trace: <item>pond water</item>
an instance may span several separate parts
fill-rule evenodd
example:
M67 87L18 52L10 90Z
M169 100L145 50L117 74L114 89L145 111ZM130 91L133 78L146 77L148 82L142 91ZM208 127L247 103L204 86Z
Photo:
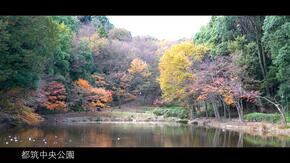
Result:
M0 137L0 147L290 147L290 138L277 138L271 137L265 138L257 136L251 136L246 134L218 129L198 127L190 125L172 124L146 124L142 123L138 124L124 123L78 123L80 124L62 125L52 125L21 129L9 129L1 132Z

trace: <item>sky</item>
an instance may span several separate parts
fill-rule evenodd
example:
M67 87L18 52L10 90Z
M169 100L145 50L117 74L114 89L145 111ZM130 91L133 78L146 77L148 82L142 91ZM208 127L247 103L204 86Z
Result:
M205 25L210 21L211 16L107 16L113 25L118 28L125 28L131 32L132 36L145 35L149 35L156 38L161 40L164 39L174 41L185 38L189 39L193 37L195 33L199 31L200 27Z

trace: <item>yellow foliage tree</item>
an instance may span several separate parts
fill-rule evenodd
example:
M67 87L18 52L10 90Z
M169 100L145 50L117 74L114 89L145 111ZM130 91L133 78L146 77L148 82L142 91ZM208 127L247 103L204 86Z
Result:
M159 63L160 77L159 79L160 87L163 93L163 98L168 100L172 100L185 94L185 81L190 80L194 80L194 76L190 70L190 68L193 62L197 62L201 60L208 49L205 45L198 45L192 42L187 41L172 46L167 50L166 50L161 58Z
M138 58L134 58L136 59L133 59L131 63L131 67L128 70L129 73L132 74L139 74L143 76L143 77L147 77L151 75L149 71L147 63L142 60Z

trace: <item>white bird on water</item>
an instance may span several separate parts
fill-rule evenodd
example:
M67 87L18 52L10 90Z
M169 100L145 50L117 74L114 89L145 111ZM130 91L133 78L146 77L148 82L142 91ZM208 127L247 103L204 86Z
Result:
M119 136L117 139L118 140L120 140Z

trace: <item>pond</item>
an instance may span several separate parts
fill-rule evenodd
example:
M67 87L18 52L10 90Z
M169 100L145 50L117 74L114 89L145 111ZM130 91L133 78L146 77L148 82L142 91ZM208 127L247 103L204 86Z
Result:
M160 124L138 123L140 124L126 123L75 123L77 124L63 125L53 125L19 129L9 129L1 132L0 139L0 147L290 147L290 138L277 138L271 137L265 138L257 136L252 136L245 134L220 129L206 128L183 124Z

